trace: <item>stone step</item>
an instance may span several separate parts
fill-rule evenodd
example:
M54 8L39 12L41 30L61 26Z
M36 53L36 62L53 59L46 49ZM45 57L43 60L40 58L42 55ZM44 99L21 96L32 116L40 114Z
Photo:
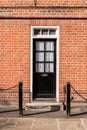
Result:
M40 103L36 102L38 103L26 103L25 110L36 111L58 111L62 110L62 103L42 103L44 102Z

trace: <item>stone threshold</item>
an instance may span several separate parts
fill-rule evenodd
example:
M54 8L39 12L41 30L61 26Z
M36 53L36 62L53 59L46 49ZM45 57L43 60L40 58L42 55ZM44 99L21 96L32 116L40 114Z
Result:
M62 103L52 102L35 102L31 103L26 103L25 110L36 111L58 111L62 110Z

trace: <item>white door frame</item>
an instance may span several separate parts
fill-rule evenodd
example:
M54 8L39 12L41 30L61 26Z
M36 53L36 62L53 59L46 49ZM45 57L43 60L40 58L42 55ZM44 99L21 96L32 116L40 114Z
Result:
M30 34L31 38L30 45L31 50L30 53L31 51L30 56L30 94L31 98L30 96L30 101L33 102L33 37L34 39L37 38L39 39L40 37L40 39L43 38L47 39L45 38L50 39L56 39L56 102L59 102L59 26L31 26L31 36ZM34 36L34 29L56 29L56 35L47 35L43 36L43 35Z

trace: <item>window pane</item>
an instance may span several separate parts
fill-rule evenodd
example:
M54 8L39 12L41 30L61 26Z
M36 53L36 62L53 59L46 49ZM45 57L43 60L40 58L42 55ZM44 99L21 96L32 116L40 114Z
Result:
M36 51L44 51L44 42L40 41L37 41L36 44Z
M54 51L54 42L50 41L46 42L46 51Z
M45 56L45 61L50 61L48 62L54 61L54 53L53 52L51 53L52 52L47 52Z
M56 30L54 29L50 29L49 32L50 35L55 35L56 34Z
M40 35L40 29L35 29L34 31L34 35Z
M36 72L44 72L44 63L36 63Z
M54 72L54 64L52 63L45 63L45 72Z
M50 63L50 72L54 72L54 64L52 63Z
M42 52L37 52L36 55L36 61L44 61L44 53Z
M48 29L43 29L42 31L42 35L48 35Z
M50 72L50 64L49 63L45 63L45 72Z

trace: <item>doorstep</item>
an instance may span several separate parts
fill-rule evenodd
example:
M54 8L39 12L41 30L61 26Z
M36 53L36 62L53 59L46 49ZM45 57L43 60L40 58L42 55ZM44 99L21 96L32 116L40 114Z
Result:
M59 103L55 102L57 103L53 102L54 103L50 102L35 102L31 103L26 103L25 110L36 111L58 111L63 110L63 108L62 103Z

